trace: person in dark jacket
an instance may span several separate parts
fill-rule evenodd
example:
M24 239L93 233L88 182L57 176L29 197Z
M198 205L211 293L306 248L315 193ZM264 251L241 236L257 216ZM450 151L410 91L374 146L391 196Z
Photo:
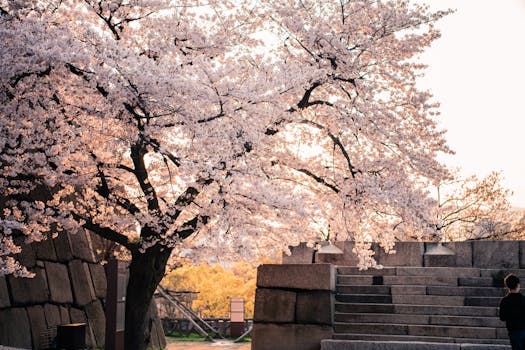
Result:
M525 350L525 297L520 292L520 281L518 277L512 274L510 274L505 277L504 282L508 292L506 296L501 299L499 306L499 317L501 320L506 322L506 327L508 331L510 342L513 350Z

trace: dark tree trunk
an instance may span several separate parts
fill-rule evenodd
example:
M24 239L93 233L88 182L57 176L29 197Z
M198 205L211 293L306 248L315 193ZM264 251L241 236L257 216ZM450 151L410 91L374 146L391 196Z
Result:
M153 246L142 253L135 251L132 252L132 259L129 269L129 279L127 289L125 312L125 350L144 350L147 348L150 336L149 317L149 309L153 295L165 272L165 268L172 249L158 246Z

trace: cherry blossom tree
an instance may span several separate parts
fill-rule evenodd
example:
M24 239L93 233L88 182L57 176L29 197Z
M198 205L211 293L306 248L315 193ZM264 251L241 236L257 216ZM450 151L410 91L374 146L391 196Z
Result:
M29 273L11 256L20 249L13 242L13 235L23 235L27 242L43 239L47 234L86 229L125 248L131 256L130 277L127 291L125 349L146 348L145 320L151 297L162 277L170 256L233 258L269 254L303 240L315 240L319 232L330 228L333 239L354 239L362 267L374 265L368 242L379 241L386 250L409 233L427 234L434 201L426 190L449 175L435 157L440 152L448 152L441 130L436 127L437 105L430 102L430 93L416 89L415 83L424 66L417 61L419 53L440 35L432 24L447 13L429 13L427 8L401 1L309 1L200 1L124 0L13 0L0 2L0 36L3 44L0 57L0 149L1 229L0 273Z
M437 194L437 206L435 212L435 229L434 238L450 241L459 241L468 239L485 238L492 236L501 236L507 233L515 232L519 225L511 223L516 221L510 207L508 200L511 192L501 185L501 173L493 172L484 178L480 179L474 175L467 178L461 178L457 173L454 180L443 181L436 186Z

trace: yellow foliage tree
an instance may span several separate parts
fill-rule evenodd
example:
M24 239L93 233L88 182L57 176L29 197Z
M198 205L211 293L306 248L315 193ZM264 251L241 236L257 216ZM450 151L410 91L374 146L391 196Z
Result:
M198 292L196 300L193 300L192 309L203 317L229 317L231 298L244 298L245 302L245 317L249 318L253 317L256 282L256 268L251 264L242 262L238 262L228 269L218 265L212 265L204 264L193 266L184 266L173 270L166 275L161 284L166 288L173 290L181 290Z

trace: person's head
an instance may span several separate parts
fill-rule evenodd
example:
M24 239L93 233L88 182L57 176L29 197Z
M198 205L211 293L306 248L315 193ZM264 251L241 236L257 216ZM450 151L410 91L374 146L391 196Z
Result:
M505 286L510 290L516 290L519 288L520 282L519 278L513 274L511 273L505 277L504 282Z

